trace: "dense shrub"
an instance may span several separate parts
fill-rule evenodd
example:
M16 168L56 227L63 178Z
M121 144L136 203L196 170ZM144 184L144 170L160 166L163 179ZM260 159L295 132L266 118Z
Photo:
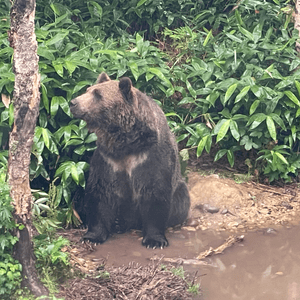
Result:
M95 147L96 135L88 132L83 121L73 120L69 108L69 101L94 82L100 72L105 71L113 78L130 76L135 86L149 94L161 104L168 117L171 128L188 149L196 148L198 157L205 149L208 153L213 146L217 151L216 160L226 155L231 166L234 165L235 152L243 152L252 159L252 165L267 176L270 181L282 178L287 181L298 175L299 160L297 154L299 143L299 125L300 106L299 97L300 89L298 68L300 61L295 50L295 42L298 36L291 22L291 9L285 9L286 1L226 1L217 0L192 2L187 0L165 1L125 0L105 1L79 1L53 0L47 5L42 0L37 0L36 30L41 78L41 97L40 114L35 133L30 172L33 187L48 190L48 186L57 176L55 206L64 205L65 222L70 223L74 222L71 196L77 185L85 186L85 173L88 169L88 161ZM6 151L8 146L8 133L13 122L13 104L8 104L7 97L12 97L14 78L11 62L13 52L7 39L10 0L0 2L0 92L6 96L0 106L0 148ZM0 158L5 159L7 153L1 152Z
M22 266L12 256L14 244L17 242L18 238L12 235L12 231L16 226L12 216L12 212L13 208L11 204L11 199L9 193L9 188L6 182L6 175L3 167L0 171L0 299L11 299L10 297L20 285L21 281L21 274Z

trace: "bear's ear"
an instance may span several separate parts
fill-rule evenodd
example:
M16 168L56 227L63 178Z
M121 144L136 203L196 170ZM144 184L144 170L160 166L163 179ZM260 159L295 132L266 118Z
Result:
M104 72L102 72L98 77L96 83L97 84L102 83L108 81L110 81L111 80L108 75Z
M119 88L124 98L131 104L133 104L133 98L132 87L132 83L130 79L131 78L125 77L123 78L121 78L119 82Z

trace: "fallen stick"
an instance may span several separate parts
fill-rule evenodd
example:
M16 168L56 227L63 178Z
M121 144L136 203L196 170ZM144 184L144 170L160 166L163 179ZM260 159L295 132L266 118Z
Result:
M152 261L159 261L159 260L163 262L174 263L180 265L200 265L212 265L209 263L204 261L200 261L196 259L191 259L175 258L157 257L156 256L149 259Z
M197 258L199 260L203 259L209 256L218 254L222 253L225 249L233 245L234 243L243 241L244 239L244 235L240 235L242 236L229 236L223 244L216 248L215 249L211 247L207 250L200 253Z

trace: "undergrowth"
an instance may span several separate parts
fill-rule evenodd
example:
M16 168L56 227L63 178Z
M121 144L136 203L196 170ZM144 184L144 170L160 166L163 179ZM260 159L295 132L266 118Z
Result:
M96 134L88 132L84 121L74 120L69 108L69 101L95 82L99 73L104 71L114 79L129 75L136 87L151 96L159 103L166 114L169 125L185 149L181 151L183 166L188 161L190 152L194 150L199 158L204 151L214 154L215 161L225 157L231 167L235 166L237 157L243 157L242 164L247 165L249 160L252 167L250 171L258 178L272 182L279 180L287 182L298 181L299 159L300 76L299 70L300 60L294 47L299 35L292 22L293 2L284 0L250 1L199 1L193 2L186 0L155 1L133 0L128 2L121 0L110 2L104 0L94 1L79 1L53 0L46 7L42 0L37 0L36 19L36 33L38 44L39 65L41 76L41 98L40 113L36 128L30 166L30 176L33 188L48 193L52 182L56 190L55 202L51 201L54 210L61 209L59 218L66 226L78 223L72 208L72 195L78 186L85 187L85 175L89 168L89 160L96 146ZM0 158L7 159L8 135L13 123L13 107L9 100L12 96L14 77L11 64L13 51L9 46L8 37L10 0L0 2L0 90L3 100L0 104ZM43 207L48 196L37 197L35 208Z

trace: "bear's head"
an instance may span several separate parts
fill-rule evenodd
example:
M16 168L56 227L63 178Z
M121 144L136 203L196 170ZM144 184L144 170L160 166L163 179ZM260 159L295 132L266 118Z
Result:
M77 97L70 102L70 109L75 118L80 118L87 122L87 125L90 130L98 133L101 128L110 131L114 131L122 129L126 131L132 126L135 121L134 118L137 105L136 93L129 78L125 77L120 79L120 81L111 80L106 73L101 73L98 78L96 84L88 88L86 92L82 95Z

